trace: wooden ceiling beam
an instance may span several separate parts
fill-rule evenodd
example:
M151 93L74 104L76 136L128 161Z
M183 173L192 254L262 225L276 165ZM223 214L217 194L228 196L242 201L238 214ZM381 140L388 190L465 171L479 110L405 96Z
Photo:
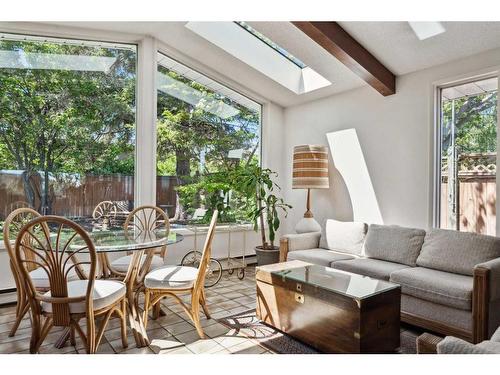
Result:
M374 88L381 94L385 96L396 94L395 75L380 62L376 58L351 36L336 22L330 21L326 22L310 21L298 21L292 23L309 37L341 62L357 75Z

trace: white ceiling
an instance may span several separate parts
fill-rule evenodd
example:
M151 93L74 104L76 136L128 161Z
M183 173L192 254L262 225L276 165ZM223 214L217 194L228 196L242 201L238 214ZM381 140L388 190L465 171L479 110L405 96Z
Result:
M396 75L404 74L459 59L492 49L500 48L500 22L441 22L447 31L443 33L421 41L416 36L407 22L340 22L341 26L354 38L373 54Z
M333 85L308 93L297 95L191 31L184 26L186 22L59 22L50 24L54 26L69 26L95 30L102 30L153 36L185 55L199 62L208 68L247 88L259 96L272 101L284 107L295 105L365 85L365 83L332 56L312 41L289 22L247 22L253 27L290 52L330 81ZM404 74L500 47L500 22L443 22L446 32L431 38L421 41L415 35L407 22L340 22L341 26L391 70L398 75ZM13 23L0 23L0 31L6 24L11 32Z

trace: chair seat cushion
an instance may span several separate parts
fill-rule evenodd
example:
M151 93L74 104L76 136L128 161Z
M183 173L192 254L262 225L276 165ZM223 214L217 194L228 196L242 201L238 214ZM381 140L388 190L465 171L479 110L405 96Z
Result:
M392 272L403 269L409 268L409 266L398 263L389 262L376 259L360 258L356 259L334 262L332 265L333 268L374 278L388 281Z
M99 310L113 304L125 296L126 290L125 284L123 282L112 280L94 280L93 297L93 306L94 310ZM68 293L68 297L72 297L85 296L86 294L88 284L88 280L78 280L74 281L67 282ZM70 303L70 313L85 313L86 309L86 302L84 301L78 302ZM42 302L42 310L46 312L52 312L52 303ZM50 291L44 294L46 296L51 296Z
M113 261L112 260L111 267L120 272L127 272L133 255L128 255L119 258ZM158 256L153 256L150 269L155 269L164 266L164 262L162 257ZM146 256L141 259L141 267L146 259Z
M401 270L391 273L390 281L401 285L402 293L443 305L466 310L471 310L472 304L473 277L461 275L420 267Z
M191 287L196 279L198 272L198 268L183 266L163 266L148 273L145 278L144 283L147 288L156 289L169 289L171 288L182 289Z
M47 273L43 268L40 267L30 272L30 276L33 283L36 288L43 289L49 289L50 285ZM68 281L72 281L79 280L79 277L74 267L68 272L68 278L67 276ZM81 267L83 268L84 272L88 272L90 268L90 264L82 264Z
M327 267L331 266L332 262L343 260L355 259L355 257L349 254L337 252L320 248L313 249L301 250L293 251L289 252L287 256L287 260L299 260Z

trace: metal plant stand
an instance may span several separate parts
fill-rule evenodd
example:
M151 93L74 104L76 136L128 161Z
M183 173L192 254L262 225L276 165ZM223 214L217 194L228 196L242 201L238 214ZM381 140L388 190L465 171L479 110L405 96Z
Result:
M216 285L220 280L222 276L222 271L227 271L230 276L236 271L236 275L238 279L243 280L245 276L246 259L245 258L247 238L246 237L249 224L239 223L233 223L224 225L217 226L217 232L228 232L227 251L227 257L218 259L211 258L209 264L206 277L205 286L210 287ZM194 249L186 254L181 261L181 265L188 266L197 267L202 255L198 248L197 238L200 233L204 234L208 228L203 225L191 225L187 228L194 232ZM241 259L236 258L231 255L232 249L232 236L238 232L242 232L243 236L243 250Z

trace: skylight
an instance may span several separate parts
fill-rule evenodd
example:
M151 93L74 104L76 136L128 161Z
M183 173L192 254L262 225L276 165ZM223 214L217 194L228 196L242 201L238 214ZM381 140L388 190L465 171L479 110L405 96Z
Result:
M302 69L307 67L307 65L286 50L258 31L250 26L246 22L240 21L235 21L236 25L237 24L270 47Z
M188 22L185 26L190 30L261 73L298 95L306 93L331 85L329 81L269 39L243 22Z
M498 79L496 77L487 79L463 84L462 85L449 87L442 90L442 97L444 101L447 101L461 98L471 96L480 95L496 91L498 90Z

